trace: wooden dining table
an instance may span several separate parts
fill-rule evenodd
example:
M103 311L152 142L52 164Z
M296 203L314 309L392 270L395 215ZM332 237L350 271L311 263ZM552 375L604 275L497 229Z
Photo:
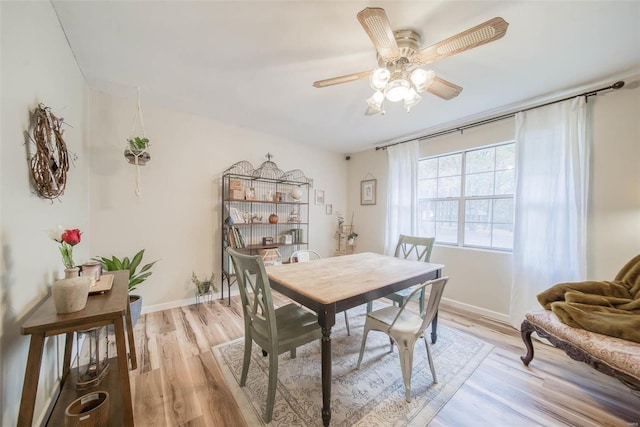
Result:
M441 276L443 265L404 259L372 253L360 253L350 255L327 258L301 263L284 264L270 267L266 269L272 288L314 311L318 316L318 322L322 330L321 349L323 406L322 411L323 424L329 427L331 416L331 380L332 376L331 347L331 330L335 323L336 313L361 305L400 290Z

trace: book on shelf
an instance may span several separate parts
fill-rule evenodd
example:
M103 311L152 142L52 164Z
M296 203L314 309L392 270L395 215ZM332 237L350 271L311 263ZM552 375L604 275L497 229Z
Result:
M229 229L227 236L227 240L229 244L232 248L246 248L246 240L239 228L231 226Z

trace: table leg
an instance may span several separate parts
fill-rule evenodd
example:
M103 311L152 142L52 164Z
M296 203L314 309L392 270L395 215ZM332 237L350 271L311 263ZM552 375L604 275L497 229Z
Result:
M64 355L63 362L63 370L61 382L65 382L70 371L71 365L71 356L73 344L74 332L68 332L66 334Z
M124 325L123 316L119 316L114 320L115 336L118 362L119 380L120 381L124 426L134 426L133 412L132 407L132 400L128 367L128 358L126 350Z
M335 322L335 306L333 310L327 309L323 310L319 313L318 322L322 328L321 349L322 377L322 390L323 398L322 417L324 426L330 426L331 410L330 406L331 398L332 360L331 362L331 329Z
M35 408L35 404L43 351L44 333L39 334L34 334L31 336L30 345L27 362L20 406L17 425L20 426L31 427L33 418L33 413Z
M129 359L131 363L131 370L137 369L137 357L135 344L133 332L133 327L131 318L131 314L129 305L127 305L126 316L126 326L128 339L129 351Z

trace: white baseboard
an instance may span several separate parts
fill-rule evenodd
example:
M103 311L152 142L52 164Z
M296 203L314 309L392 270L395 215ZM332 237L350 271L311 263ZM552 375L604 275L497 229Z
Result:
M442 297L442 304L448 306L476 314L477 314L489 319L509 324L509 315L486 309L469 304ZM148 306L143 306L141 313L144 314L195 304L196 300L194 297L186 299L173 301L166 303ZM238 295L239 291L237 287L231 291L231 296ZM221 293L217 293L214 298L218 299ZM227 295L225 292L225 300L227 299Z
M196 297L186 299L173 301L165 303L147 306L143 306L140 314L145 314L170 309L176 308L189 305L192 305L196 303ZM236 285L235 289L231 289L231 296L239 295L239 290ZM220 291L212 296L216 300L220 298ZM227 300L227 293L225 288L225 300Z
M478 314L486 318L504 323L510 324L510 319L509 315L497 312L454 300L442 297L441 304L476 314Z

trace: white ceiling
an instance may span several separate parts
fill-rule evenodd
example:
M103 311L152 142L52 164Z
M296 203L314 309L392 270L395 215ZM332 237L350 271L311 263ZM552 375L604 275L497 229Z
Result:
M640 1L398 1L376 2L348 1L199 1L74 1L52 0L77 61L92 89L134 99L136 85L142 88L143 106L145 101L188 113L200 115L266 133L344 153L351 153L509 108L535 98L603 82L610 84L608 77L640 73ZM365 100L373 93L366 80L319 89L312 87L313 81L374 68L376 64L375 49L355 17L366 6L384 7L394 29L413 28L422 35L424 47L499 15L510 24L506 36L497 41L431 64L438 75L465 88L460 95L449 102L425 92L422 101L408 114L398 105L387 105L387 115L364 116Z

